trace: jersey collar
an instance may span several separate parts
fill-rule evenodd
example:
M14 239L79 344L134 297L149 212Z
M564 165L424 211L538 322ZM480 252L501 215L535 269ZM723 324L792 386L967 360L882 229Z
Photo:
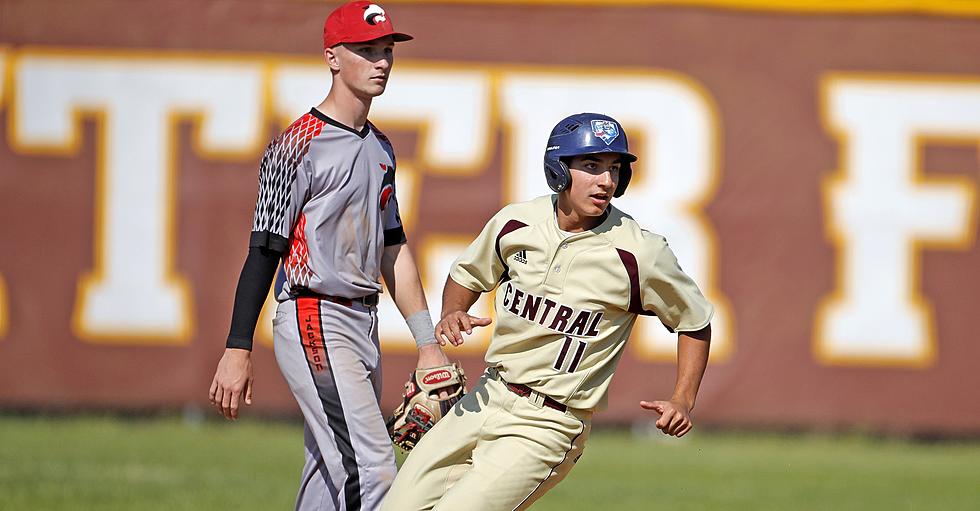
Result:
M329 117L325 114L321 112L315 107L310 109L310 114L324 122L330 125L352 133L362 139L366 138L370 130L370 123L366 122L362 129L358 131L353 128L343 124Z

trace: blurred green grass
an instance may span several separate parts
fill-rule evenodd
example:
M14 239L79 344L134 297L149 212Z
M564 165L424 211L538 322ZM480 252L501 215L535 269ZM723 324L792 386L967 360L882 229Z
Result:
M681 440L634 434L618 429L594 432L584 455L568 478L533 507L537 510L644 510L657 508L675 510L980 510L980 442L921 443L856 435L797 435L696 432ZM291 509L302 462L302 427L298 423L246 420L231 424L214 421L184 421L179 418L125 419L114 417L73 416L60 418L0 415L0 510L250 510Z

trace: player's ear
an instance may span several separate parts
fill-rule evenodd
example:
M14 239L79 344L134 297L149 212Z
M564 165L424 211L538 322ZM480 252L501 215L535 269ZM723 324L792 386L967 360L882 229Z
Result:
M331 70L331 71L335 72L339 71L340 67L339 59L337 53L337 49L339 49L340 45L324 49L324 58L326 63Z

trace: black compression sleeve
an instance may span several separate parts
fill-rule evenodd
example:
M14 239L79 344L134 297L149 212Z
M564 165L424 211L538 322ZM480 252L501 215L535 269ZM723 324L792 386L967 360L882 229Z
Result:
M251 247L242 270L236 291L230 331L226 344L226 348L238 348L251 350L255 326L280 262L281 254L273 250L259 247Z

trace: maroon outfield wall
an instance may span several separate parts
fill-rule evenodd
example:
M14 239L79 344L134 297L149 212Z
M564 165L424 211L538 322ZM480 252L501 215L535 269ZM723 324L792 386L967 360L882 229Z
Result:
M715 235L715 279L732 316L729 353L709 367L698 404L697 419L710 425L855 426L894 431L980 433L980 371L974 321L980 296L980 253L975 243L976 206L964 213L969 232L959 244L919 244L911 281L933 315L934 353L910 364L861 358L838 360L817 355L818 309L843 278L822 186L838 167L844 147L829 131L822 113L821 85L829 73L980 84L980 19L969 14L861 13L726 10L692 6L645 5L594 7L523 4L397 2L387 6L398 26L418 39L397 49L400 60L447 69L580 69L592 75L630 70L668 72L696 84L710 100L716 122L718 180L703 209ZM316 58L321 22L329 7L316 2L162 2L110 0L77 3L0 0L0 56L7 65L0 107L0 207L4 247L0 257L0 407L150 409L202 405L225 335L255 195L255 171L262 147L231 158L215 158L194 149L195 126L178 122L172 150L176 167L173 267L189 284L193 318L188 335L178 343L80 339L71 327L80 279L95 265L96 171L99 160L99 117L84 114L76 148L50 152L18 145L11 106L19 94L16 61L32 52L100 54L134 49L148 55L275 61ZM429 171L421 164L411 246L431 236L473 236L506 199L503 170L510 146L491 113L491 153L479 169L463 177ZM644 358L631 348L620 365L602 421L629 421L641 417L638 400L669 395L674 375L671 363ZM956 178L973 195L979 183L976 134L930 138L917 154L923 175ZM257 346L256 410L271 413L295 411L269 348ZM385 404L391 406L413 357L398 349L386 358ZM418 129L384 125L403 161L416 161ZM463 357L470 374L479 372L481 358L471 352ZM268 117L260 136L268 140L280 123ZM656 219L640 219L655 229Z

